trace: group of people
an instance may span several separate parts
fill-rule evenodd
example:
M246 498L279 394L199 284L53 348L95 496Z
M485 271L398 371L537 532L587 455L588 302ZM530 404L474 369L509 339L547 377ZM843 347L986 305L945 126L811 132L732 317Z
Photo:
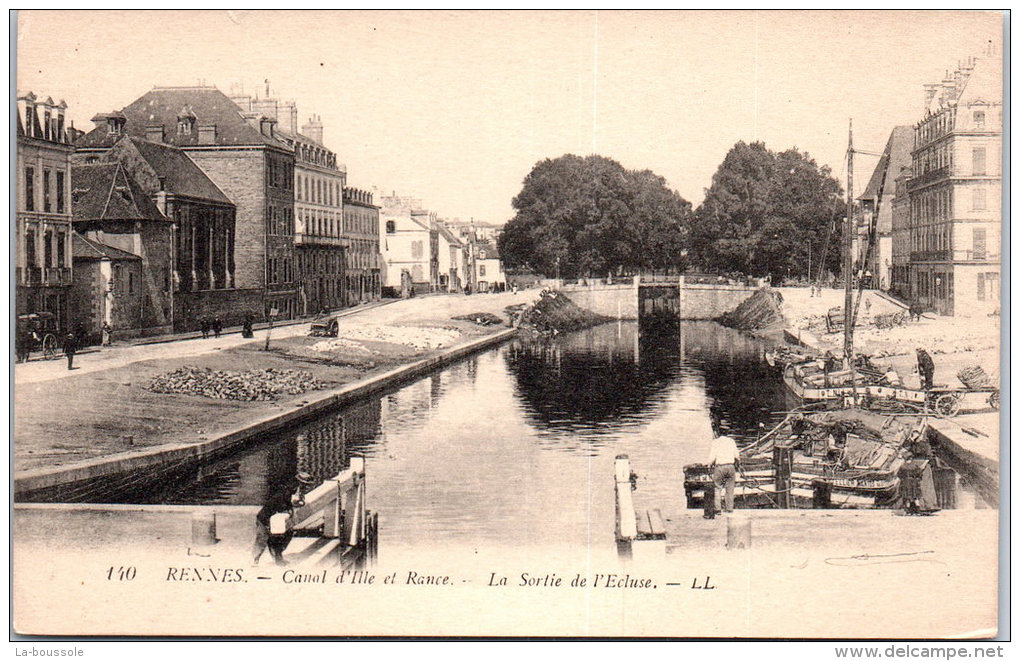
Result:
M211 319L207 317L202 317L200 320L200 329L203 339L207 339L212 332L216 338L220 337L223 328L221 319L217 316Z

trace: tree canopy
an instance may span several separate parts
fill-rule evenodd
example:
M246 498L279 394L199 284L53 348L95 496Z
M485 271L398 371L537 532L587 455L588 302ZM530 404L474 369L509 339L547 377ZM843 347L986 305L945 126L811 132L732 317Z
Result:
M806 154L794 149L772 153L761 141L748 144L740 141L730 150L716 172L704 200L691 219L688 236L692 258L698 268L715 271L732 271L761 276L772 274L780 277L808 275L809 262L814 273L818 274L820 257L827 244L825 267L834 272L839 270L840 258L841 225L833 222L843 204L841 187L827 166L820 166Z
M546 159L536 164L524 181L521 192L513 199L516 216L507 223L499 239L500 256L507 268L524 267L549 276L573 277L624 273L655 269L681 269L684 265L684 244L692 205L668 187L663 178L649 171L629 171L614 160L596 155L581 157L568 154L555 159Z

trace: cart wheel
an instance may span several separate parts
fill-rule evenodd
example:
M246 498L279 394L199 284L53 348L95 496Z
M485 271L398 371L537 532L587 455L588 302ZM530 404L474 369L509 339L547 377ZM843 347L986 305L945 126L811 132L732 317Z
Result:
M934 404L934 408L937 413L945 417L953 417L959 412L962 400L962 396L957 393L944 393L936 398Z
M1000 395L999 391L995 391L990 395L988 402L992 409L998 410L1000 405Z
M42 347L43 357L46 359L51 359L57 356L58 343L56 337L52 334L46 334L43 340Z

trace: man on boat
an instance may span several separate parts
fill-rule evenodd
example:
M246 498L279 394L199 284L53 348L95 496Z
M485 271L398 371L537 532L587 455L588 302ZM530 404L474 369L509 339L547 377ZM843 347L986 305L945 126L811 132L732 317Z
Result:
M922 348L916 348L918 369L922 387L925 390L930 390L933 386L934 364L930 355Z
M720 509L721 490L725 489L724 511L728 513L732 512L734 508L734 496L736 476L736 471L739 466L739 453L735 441L730 437L722 434L718 422L713 420L713 437L708 463L713 469L713 480L716 486L715 493L714 511L719 513Z

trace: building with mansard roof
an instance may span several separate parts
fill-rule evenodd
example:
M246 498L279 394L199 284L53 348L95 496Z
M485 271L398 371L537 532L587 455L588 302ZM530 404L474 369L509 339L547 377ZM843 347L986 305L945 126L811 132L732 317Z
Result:
M984 315L999 309L1000 295L1002 156L1002 56L990 54L979 58L970 58L940 82L925 86L925 116L915 125L910 178L904 183L909 200L909 251L908 274L909 296L939 314L961 316Z

